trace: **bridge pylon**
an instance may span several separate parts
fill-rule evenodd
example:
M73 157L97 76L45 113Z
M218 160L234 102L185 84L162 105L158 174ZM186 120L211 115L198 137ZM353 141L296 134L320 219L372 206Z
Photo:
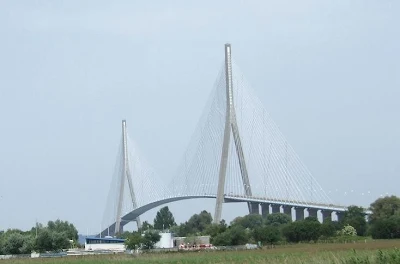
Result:
M239 131L236 118L236 113L234 104L233 91L232 60L231 62L231 44L225 44L225 71L226 93L226 110L224 134L220 164L218 185L214 219L214 223L218 223L221 221L222 207L224 200L224 192L229 150L231 132L232 132L236 153L238 158L241 175L242 180L246 196L250 197L252 196L252 192L249 179L244 155ZM251 203L248 203L249 213L253 212Z
M126 120L122 120L122 145L123 169L121 170L120 181L118 196L118 201L116 217L115 228L115 234L122 232L121 217L122 219L122 208L124 196L125 183L125 179L127 180L129 191L130 198L134 209L137 208L136 198L134 190L132 181L132 177L129 165L128 145L127 141ZM135 220L139 229L141 226L140 218L138 216Z

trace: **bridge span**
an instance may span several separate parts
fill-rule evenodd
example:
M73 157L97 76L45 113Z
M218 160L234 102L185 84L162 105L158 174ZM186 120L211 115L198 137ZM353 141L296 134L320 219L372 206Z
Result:
M260 214L260 206L261 208L261 214L265 217L271 213L284 213L291 216L293 219L292 208L295 212L294 216L295 220L303 220L305 215L304 213L306 209L309 216L318 217L318 211L320 211L322 215L322 220L328 217L332 218L332 213L335 212L339 220L345 210L348 208L345 206L331 204L313 203L307 203L296 201L288 201L271 198L257 197L249 197L230 194L232 195L224 195L224 203L234 203L243 202L251 204L252 214ZM150 210L162 205L173 202L191 199L210 199L208 198L216 199L218 195L209 195L206 194L202 195L194 195L170 197L158 200L139 207L124 215L121 220L119 233L123 232L123 227L130 222L134 221L140 216ZM106 235L115 236L114 232L116 224L114 223L102 231L101 236L108 236Z
M107 227L100 235L120 233L126 224L135 221L140 228L140 216L149 210L168 203L188 199L210 198L215 199L214 223L220 223L223 203L242 202L247 203L250 214L262 214L265 218L268 214L281 212L296 220L302 220L306 215L323 219L331 217L340 219L348 207L333 204L332 200L305 165L284 136L249 84L237 65L232 60L232 46L228 43L224 46L225 62L217 78L212 92L176 173L168 185L164 185L146 161L141 157L138 149L128 136L125 119L122 123L122 137L105 213L102 227Z

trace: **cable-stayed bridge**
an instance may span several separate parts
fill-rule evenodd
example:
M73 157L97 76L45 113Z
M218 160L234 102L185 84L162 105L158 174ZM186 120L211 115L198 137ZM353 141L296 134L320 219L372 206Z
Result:
M296 220L303 219L307 210L309 216L317 216L319 210L323 218L330 217L334 211L339 219L346 207L334 204L295 152L254 93L238 67L232 60L230 44L225 44L225 60L206 106L175 176L170 183L164 183L139 153L137 148L129 138L126 128L126 121L122 123L122 139L102 225L104 229L101 235L113 235L123 230L123 226L135 220L140 227L140 215L158 206L175 201L198 198L212 198L216 200L214 222L220 222L223 203L234 202L246 202L250 213L260 213L260 205L262 215L279 212L294 215Z

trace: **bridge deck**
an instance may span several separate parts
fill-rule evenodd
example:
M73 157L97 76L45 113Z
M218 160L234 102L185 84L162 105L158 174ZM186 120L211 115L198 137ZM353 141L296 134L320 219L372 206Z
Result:
M347 207L341 205L327 204L307 202L297 201L290 201L279 199L270 198L264 197L249 197L238 195L224 195L225 202L251 202L263 204L274 204L279 205L306 208L312 208L320 210L329 210L338 212L342 212L346 211ZM210 194L203 194L205 195L188 196L184 196L170 197L156 201L152 202L148 204L137 208L123 216L121 222L121 227L135 220L139 216L144 213L158 206L172 202L191 199L210 198L216 199L216 195ZM115 230L115 222L102 232L103 236L108 234L109 230Z

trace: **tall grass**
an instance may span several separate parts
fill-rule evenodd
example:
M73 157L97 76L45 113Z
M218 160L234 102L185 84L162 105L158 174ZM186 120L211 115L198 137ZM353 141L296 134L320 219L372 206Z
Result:
M301 244L284 247L279 247L270 249L254 250L229 251L207 252L200 252L144 254L136 256L132 255L108 255L67 257L55 259L22 259L6 260L0 261L0 264L50 263L63 264L76 264L80 263L85 264L119 263L123 264L127 263L148 264L152 263L179 264L187 264L192 263L196 264L223 263L253 263L257 264L266 263L285 263L289 264L308 263L312 264L316 263L343 264L389 264L400 263L400 250L395 247L400 247L400 241L375 241L377 242L366 244L328 244L323 245L309 244Z

